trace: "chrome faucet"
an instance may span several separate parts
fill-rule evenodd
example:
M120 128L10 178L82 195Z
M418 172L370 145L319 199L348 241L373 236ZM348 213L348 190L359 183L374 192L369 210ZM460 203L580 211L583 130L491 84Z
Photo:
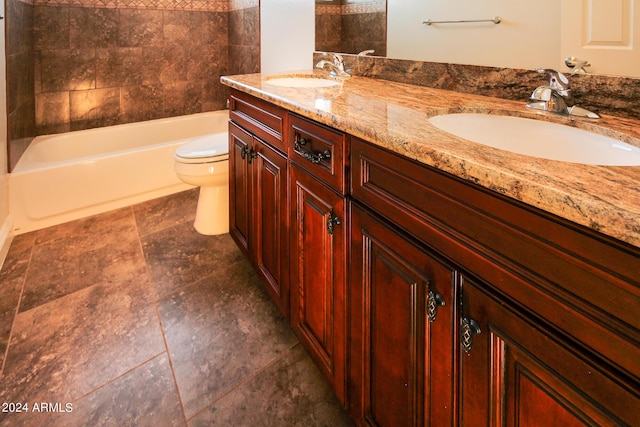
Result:
M552 69L536 69L536 72L549 75L549 84L536 88L531 95L532 102L526 104L528 108L552 112L560 114L592 118L599 118L601 117L597 114L575 105L571 89L569 80L564 74Z
M345 70L344 61L343 57L339 54L335 53L327 53L327 55L332 57L333 61L321 60L317 63L315 67L321 69L325 68L326 65L330 70L330 75L341 78L346 79L352 76Z

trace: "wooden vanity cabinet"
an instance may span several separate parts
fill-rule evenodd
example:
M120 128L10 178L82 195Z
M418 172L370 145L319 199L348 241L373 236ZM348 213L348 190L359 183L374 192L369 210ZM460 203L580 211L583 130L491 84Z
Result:
M636 315L640 303L640 250L372 145L352 137L352 196L355 204L366 206L377 215L409 234L436 255L447 260L460 278L455 283L459 309L453 330L459 342L451 347L458 361L450 372L456 385L453 425L470 426L601 426L640 425L640 321ZM371 261L362 258L357 210L353 208L352 259L351 306L371 310L372 299L358 290L368 282L355 272L372 270ZM363 355L352 351L352 378L370 377L376 371L358 368L360 361L374 355L374 345L357 343ZM352 310L352 340L361 335L357 320L367 315ZM412 252L395 243L396 259L405 259ZM362 412L356 418L363 425L373 424ZM403 416L399 425L425 425L421 422L410 422ZM432 392L425 381L425 402ZM414 339L424 339L419 330ZM436 418L424 420L439 425Z
M230 234L252 263L267 291L285 316L289 316L289 256L288 245L289 241L288 214L288 166L282 139L285 131L285 121L286 113L282 110L241 93L232 92L230 99L230 121L229 129L230 151ZM270 142L263 141L256 133L266 137ZM245 125L248 129L242 128L239 124Z
M359 426L640 426L640 249L297 115L232 89L230 100L230 234L247 254L274 300L289 319L292 328Z
M347 275L347 236L348 224L344 190L345 184L346 136L317 123L292 115L289 142L291 204L290 209L290 230L291 269L290 280L291 302L291 324L302 343L332 386L339 399L346 405L347 321L346 287Z
M349 297L351 325L350 330L350 399L352 416L362 425L383 426L454 426L455 395L456 384L454 375L457 343L457 306L456 287L457 273L451 265L402 232L387 224L376 215L354 203L351 210L351 276Z

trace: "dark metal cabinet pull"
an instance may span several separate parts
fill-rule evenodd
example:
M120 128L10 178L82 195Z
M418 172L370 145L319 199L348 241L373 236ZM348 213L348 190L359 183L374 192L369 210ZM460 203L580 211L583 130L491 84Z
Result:
M253 159L257 158L258 154L254 151L246 146L241 148L241 158L243 159L247 158L248 163L251 164Z
M472 319L466 317L462 319L461 336L461 343L463 350L468 354L471 350L473 345L474 335L481 334L481 329L476 321Z
M307 144L308 141L300 135L296 135L294 142L294 150L304 157L306 159L315 164L320 163L323 159L327 159L331 158L331 152L327 149L322 152L318 153L314 153L303 149L302 146Z
M433 323L436 319L439 307L445 306L445 301L444 297L440 294L431 290L430 290L428 294L427 307L427 313L429 321Z
M331 236L334 232L334 227L341 224L341 222L339 218L332 213L334 212L329 212L327 219L327 231Z

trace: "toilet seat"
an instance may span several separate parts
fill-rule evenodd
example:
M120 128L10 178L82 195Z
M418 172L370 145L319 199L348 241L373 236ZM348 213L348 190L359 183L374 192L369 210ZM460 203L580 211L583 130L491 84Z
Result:
M175 160L181 163L196 164L218 162L228 160L229 156L228 147L228 133L213 134L205 135L201 137L195 138L177 148L174 153Z

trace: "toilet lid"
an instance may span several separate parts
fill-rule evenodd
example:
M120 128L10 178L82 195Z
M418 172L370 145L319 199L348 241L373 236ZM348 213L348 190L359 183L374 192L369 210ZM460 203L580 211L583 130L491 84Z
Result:
M217 134L210 134L195 138L178 147L175 152L175 157L180 161L187 163L198 163L219 161L228 159L228 142L227 133L219 133Z

